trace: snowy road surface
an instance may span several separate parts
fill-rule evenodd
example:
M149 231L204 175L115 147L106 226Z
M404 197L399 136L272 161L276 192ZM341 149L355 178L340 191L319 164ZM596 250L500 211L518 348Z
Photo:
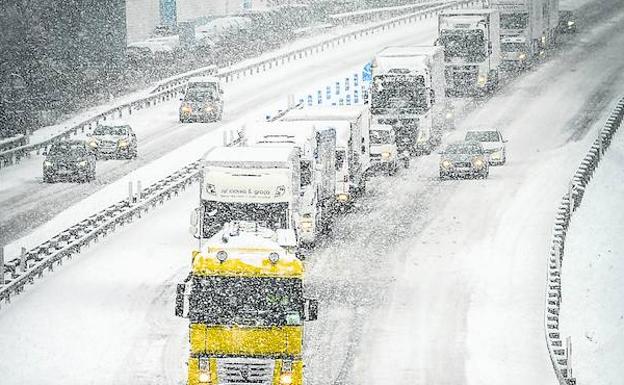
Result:
M612 144L585 193L581 208L576 212L566 239L566 250L563 267L562 286L563 296L561 318L562 337L572 336L572 370L579 384L617 385L622 383L624 351L624 297L622 293L622 278L624 274L624 212L621 208L624 201L624 169L624 133L618 132Z
M334 232L308 260L308 287L320 300L320 320L307 325L306 373L309 385L360 384L553 384L554 380L543 337L543 291L546 258L552 220L559 199L573 171L604 120L604 111L624 87L624 13L619 11L560 50L560 55L516 80L469 115L462 126L497 126L508 139L509 164L492 169L489 180L437 181L437 156L423 157L395 178L375 177L359 208L335 221ZM0 369L3 384L182 384L187 352L187 323L173 317L174 284L187 273L193 241L187 232L188 214L196 199L192 190L91 248L53 274L47 276L0 311Z
M46 221L64 209L97 191L131 171L166 154L206 133L220 127L223 123L209 124L180 124L177 119L179 101L174 99L155 108L134 113L128 121L137 132L139 143L139 159L135 161L98 161L96 181L89 184L60 183L52 185L42 183L42 168L43 156L34 155L31 159L24 160L18 166L0 169L0 207L4 207L0 215L0 244L6 244ZM288 94L322 88L337 79L352 75L353 68L360 68L373 57L376 52L388 45L421 44L432 44L435 38L437 20L430 18L415 24L410 24L352 42L347 46L341 46L256 76L226 85L224 123L235 122L242 126L245 121L262 119L269 113L273 113L277 102L284 107Z

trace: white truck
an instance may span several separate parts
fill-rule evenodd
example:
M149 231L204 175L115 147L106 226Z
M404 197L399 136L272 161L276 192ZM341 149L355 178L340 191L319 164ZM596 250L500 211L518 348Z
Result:
M246 144L250 146L273 147L290 147L297 148L300 152L300 192L301 196L300 209L299 237L303 243L313 245L319 236L330 228L332 217L331 211L334 200L335 186L335 173L336 129L327 125L320 125L313 122L278 122L260 123L252 127L245 132Z
M371 122L370 110L367 105L353 105L349 106L316 106L292 110L284 115L280 120L289 122L300 121L311 121L317 124L330 126L336 128L336 173L335 202L338 209L353 202L356 197L365 191L367 173L370 166L370 138L369 133Z
M498 10L500 14L500 33L502 60L502 69L511 71L524 69L549 46L555 43L558 20L558 0L489 0L489 7Z
M439 15L438 31L439 35L438 44L444 46L445 58L445 75L448 94L461 96L466 95L478 95L491 92L497 87L499 68L501 62L499 12L494 9L466 9L442 11Z
M403 47L387 47L375 56L371 64L372 80L370 96L371 112L375 123L394 126L400 153L407 152L411 155L427 154L440 143L443 130L451 125L452 117L446 96L446 84L444 74L444 51L442 47L426 46L407 46Z
M247 147L219 147L210 151L202 161L200 200L200 205L192 217L192 227L198 231L197 236L203 239L210 238L223 228L225 224L234 221L256 222L274 230L280 229L293 230L298 234L301 221L300 188L300 170L301 156L298 149L290 147L283 148Z

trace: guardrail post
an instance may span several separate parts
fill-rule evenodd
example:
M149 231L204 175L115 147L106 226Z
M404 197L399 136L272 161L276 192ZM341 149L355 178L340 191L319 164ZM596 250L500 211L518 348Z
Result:
M133 197L134 199L133 192L133 183L134 182L130 181L128 183L128 203L131 204L133 203Z
M567 377L569 381L572 381L573 379L572 367L571 363L572 345L571 338L569 335L566 339L566 347L567 367ZM576 382L575 379L574 382Z
M21 272L26 272L27 267L26 258L26 249L25 247L21 247L20 262L20 268Z
M0 286L3 286L4 284L4 246L0 247Z

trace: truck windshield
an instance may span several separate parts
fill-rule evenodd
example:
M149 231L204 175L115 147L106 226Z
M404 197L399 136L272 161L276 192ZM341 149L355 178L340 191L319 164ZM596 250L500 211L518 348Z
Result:
M312 162L308 161L302 161L300 162L301 172L301 187L303 188L308 186L312 183L312 179L313 175L312 172L313 168L312 166Z
M288 221L288 203L235 203L208 201L206 200L202 202L204 207L203 234L203 238L209 238L221 230L226 223L233 221L242 221L257 222L262 224L267 227L274 229L285 229L290 228Z
M247 277L194 277L190 297L190 310L189 314L190 322L212 325L269 326L301 325L303 321L303 285L301 279L291 278Z
M453 58L462 58L469 62L481 62L485 60L487 55L485 39L483 30L442 30L440 34L440 41L445 49L445 59L447 60Z
M526 29L528 22L528 13L511 13L509 14L500 14L500 25L501 29Z
M386 109L400 109L422 111L428 108L424 78L423 76L410 77L408 76L397 76L381 75L374 78L372 90L372 108L377 109L381 108Z
M341 171L343 167L345 161L346 155L346 151L342 150L337 150L336 153L336 161L335 163L336 171Z
M370 133L370 143L373 144L390 144L392 136L390 132L389 131L379 130L371 130Z

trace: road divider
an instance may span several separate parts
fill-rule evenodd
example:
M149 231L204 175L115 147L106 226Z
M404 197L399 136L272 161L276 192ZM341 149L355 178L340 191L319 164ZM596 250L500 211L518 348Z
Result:
M553 227L548 260L545 300L544 325L546 342L550 358L558 381L560 385L576 385L576 379L573 375L570 358L572 340L568 337L565 341L561 335L559 319L562 301L562 264L564 260L566 236L574 213L581 203L586 189L605 152L609 147L615 134L622 124L624 116L624 98L622 98L614 109L589 150L572 177L568 190L562 198L558 208Z

